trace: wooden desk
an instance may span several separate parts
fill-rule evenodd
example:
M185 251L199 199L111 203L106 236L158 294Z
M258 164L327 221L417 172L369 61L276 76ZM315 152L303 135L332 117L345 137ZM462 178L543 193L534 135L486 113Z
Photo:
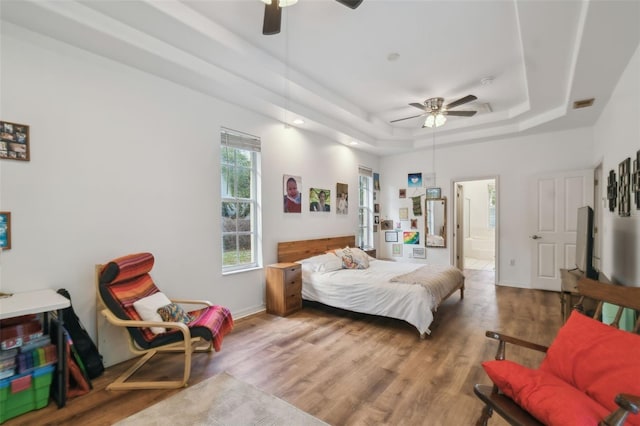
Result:
M63 317L63 309L70 307L70 301L52 289L43 289L34 291L14 293L11 297L0 298L0 319L12 318L24 315L37 314L44 314L43 326L47 332L49 327L48 313L55 310L57 314L57 349L57 355L58 359L56 372L57 378L56 382L57 386L54 393L58 407L63 407L66 402L66 394L64 388L66 380L66 357L64 344Z

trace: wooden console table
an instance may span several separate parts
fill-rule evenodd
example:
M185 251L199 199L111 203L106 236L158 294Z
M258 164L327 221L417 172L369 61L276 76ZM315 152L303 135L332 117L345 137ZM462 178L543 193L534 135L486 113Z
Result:
M8 297L0 298L0 319L4 319L33 314L44 314L43 325L45 332L48 332L49 326L48 313L55 310L57 314L57 343L57 367L56 372L57 378L56 382L57 386L55 390L54 394L58 407L63 407L66 402L66 393L64 388L66 380L66 371L67 367L64 343L63 316L63 309L70 307L70 300L59 294L53 288L33 291L15 293Z

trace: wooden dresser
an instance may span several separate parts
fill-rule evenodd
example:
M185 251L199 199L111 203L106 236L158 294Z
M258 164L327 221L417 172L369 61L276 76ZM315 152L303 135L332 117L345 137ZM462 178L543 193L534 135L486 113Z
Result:
M266 266L266 302L267 312L273 314L281 316L286 316L302 308L302 298L301 294L302 286L302 278L301 265L297 263L277 263Z

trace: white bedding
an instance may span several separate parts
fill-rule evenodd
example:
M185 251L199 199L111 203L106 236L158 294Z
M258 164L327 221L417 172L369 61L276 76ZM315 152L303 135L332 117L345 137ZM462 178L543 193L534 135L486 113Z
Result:
M438 291L429 290L424 285L401 282L391 282L393 278L412 272L422 275L418 270L428 265L420 263L406 263L371 259L368 269L342 269L325 272L314 272L310 264L302 263L302 297L306 300L319 302L331 306L356 312L378 315L404 320L416 327L420 334L430 334L429 327L433 320L433 314L444 297L460 284L464 277L458 269L448 266L431 266L430 268L439 274L447 269L448 280L442 281Z

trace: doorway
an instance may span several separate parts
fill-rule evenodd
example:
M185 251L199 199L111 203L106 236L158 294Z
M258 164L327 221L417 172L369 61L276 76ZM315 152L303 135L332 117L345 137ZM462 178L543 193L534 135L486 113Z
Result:
M454 227L454 258L456 266L468 273L480 273L495 284L498 278L496 256L498 245L498 189L496 177L454 181L454 186L456 193L456 199L454 217L455 222Z

